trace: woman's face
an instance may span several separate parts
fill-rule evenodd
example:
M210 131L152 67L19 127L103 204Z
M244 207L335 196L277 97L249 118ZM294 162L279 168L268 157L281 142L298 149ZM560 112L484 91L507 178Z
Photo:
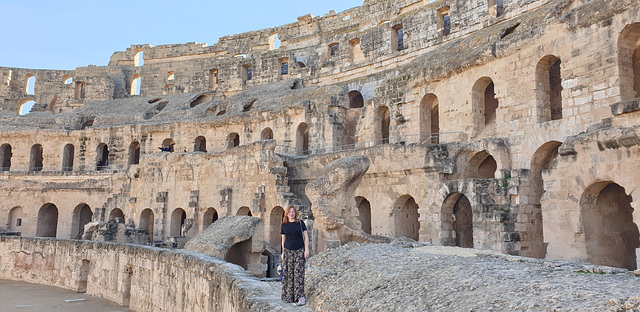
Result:
M291 208L288 210L288 214L287 214L289 221L295 221L296 219L296 214L295 209Z

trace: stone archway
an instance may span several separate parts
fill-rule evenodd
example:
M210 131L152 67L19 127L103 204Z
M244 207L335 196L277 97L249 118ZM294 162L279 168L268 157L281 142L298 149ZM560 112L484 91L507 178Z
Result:
M612 181L598 182L586 188L580 200L581 223L585 237L585 247L588 262L596 264L625 268L631 270L637 269L636 248L640 248L640 234L637 226L633 220L633 208L631 207L632 197L626 194L625 189Z
M57 237L58 211L56 206L51 203L47 203L40 208L38 215L36 234L37 237Z
M470 202L464 194L460 193L451 193L445 200L442 207L442 242L441 240L442 245L451 246L457 246L467 248L473 248L474 244L473 237L473 215Z
M186 212L181 208L177 208L172 212L171 216L170 231L170 236L184 236L184 233L182 233L182 228L185 222L186 218Z
M397 200L395 205L393 211L394 237L407 237L419 241L419 230L420 228L418 206L416 203L414 198L408 195L404 195Z
M91 221L93 214L90 208L87 204L82 203L76 206L73 212L72 217L72 222L70 238L73 239L80 239L84 231L84 226Z
M361 230L368 234L372 234L371 208L371 203L365 198L359 196L355 198L357 207L359 213L358 218L361 224Z
M281 206L277 206L272 209L270 213L269 220L269 228L268 232L269 242L277 251L281 252L281 227L283 220L284 214L284 210Z

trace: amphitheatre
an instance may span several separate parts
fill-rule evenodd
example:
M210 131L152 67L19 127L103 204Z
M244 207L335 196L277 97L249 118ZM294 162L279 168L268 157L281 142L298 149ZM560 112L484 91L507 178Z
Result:
M0 270L0 278L57 286L105 298L137 311L447 311L473 310L516 311L640 311L640 205L640 136L640 2L634 0L365 0L362 6L321 16L301 15L294 23L220 38L214 45L193 43L153 46L140 43L113 54L107 66L77 67L74 71L0 67ZM310 231L312 255L308 275L309 306L300 309L279 303L278 290L264 278L274 277L280 250L280 227L285 207L298 207ZM426 295L410 299L417 306L404 306L384 295L370 297L333 288L381 279L395 283L371 288L371 293L406 290L393 269L403 265L399 255L422 270L406 279ZM498 267L517 275L524 269L541 279L538 286L562 273L560 280L592 293L569 294L565 283L518 295L499 294L500 302L472 294L484 289L513 283ZM451 272L456 284L437 283L423 271ZM488 281L476 284L460 268L468 268ZM451 298L426 292L451 286ZM595 299L608 307L584 305ZM393 266L374 271L384 260ZM443 263L457 263L456 270L448 270ZM601 289L618 288L619 295ZM550 289L567 295L545 294ZM457 298L466 306L448 302ZM35 101L30 113L24 106Z

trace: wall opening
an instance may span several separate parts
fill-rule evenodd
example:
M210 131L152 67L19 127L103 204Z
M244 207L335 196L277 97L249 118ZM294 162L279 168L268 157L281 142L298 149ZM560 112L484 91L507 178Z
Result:
M173 71L168 71L167 78L167 80L175 80L175 72Z
M129 146L129 150L128 165L135 165L139 164L140 158L140 143L137 141L133 141Z
M171 216L170 235L171 236L184 236L185 233L183 233L182 229L186 219L186 212L181 208L177 208L172 212Z
M146 208L141 212L139 224L139 228L143 229L144 230L148 233L148 239L149 243L154 241L153 235L154 231L154 213L152 209L148 208Z
M281 226L283 221L284 213L284 209L279 206L272 208L269 219L269 242L274 249L280 253L282 252L281 247Z
M32 109L36 102L32 100L24 100L20 106L19 111L19 115L25 115L31 112Z
M329 45L329 52L331 57L333 57L337 55L338 54L339 46L340 46L339 43L333 43Z
M71 228L70 239L81 239L84 232L84 226L92 220L93 213L88 205L83 203L76 206L73 211L72 216L72 221Z
M466 196L461 193L451 193L445 200L443 204L441 220L442 224L441 244L447 246L457 246L465 248L473 248L473 215L470 202Z
M130 93L132 95L140 95L141 79L141 75L139 74L135 74L132 81Z
M31 147L30 154L29 171L33 171L37 172L43 170L43 149L42 145L38 144L35 144Z
M160 150L164 152L174 152L175 143L173 139L169 138L165 138L167 139L164 139L161 145Z
M237 216L252 216L252 215L251 211L249 207L243 206L244 207L239 208L237 212L236 213Z
M298 155L308 155L310 154L309 147L309 128L306 123L302 122L304 123L300 123L297 129L296 134L296 151Z
M230 148L236 147L240 145L240 142L238 133L232 133L228 135L227 140L227 149L232 149Z
M69 75L65 75L63 78L63 84L66 85L71 85L73 83L73 79L72 76Z
M109 216L107 221L118 218L122 219L124 221L125 219L123 211L119 208L115 208L110 211Z
M217 210L214 208L208 208L203 217L203 230L207 228L216 221L218 220L219 216Z
M9 231L14 232L21 232L22 226L22 221L24 216L24 212L23 208L18 206L19 207L14 207L9 211L8 222L8 227Z
M100 143L102 144L99 144L96 150L97 154L96 155L96 170L99 171L103 170L108 169L109 165L109 153L108 146L104 143Z
M585 236L587 261L596 264L625 268L629 270L637 270L636 248L640 248L640 234L637 226L633 220L633 208L631 207L632 197L627 195L624 188L613 182L598 182L586 188L581 198L580 205L582 226Z
M58 215L58 210L56 206L51 203L47 203L42 206L39 211L38 215L36 231L36 237L56 237L57 233Z
M493 17L498 17L504 14L504 11L503 0L488 0L488 8L489 14Z
M219 83L218 74L218 69L211 69L209 72L209 87L210 89L214 89L218 84Z
M203 136L197 136L194 142L194 152L207 152L206 143L206 138Z
M283 75L287 75L289 72L289 59L287 58L282 58L279 60L280 64L280 74Z
M407 237L419 241L419 232L420 226L419 219L418 206L415 201L414 198L408 195L404 195L397 200L394 206L393 212L394 232L394 237Z
M396 51L400 51L404 50L404 34L403 25L401 24L397 24L392 27L391 44L392 49Z
M491 154L485 151L482 151L477 153L469 160L468 165L468 170L466 174L467 178L490 179L495 178L495 173L497 169L497 163Z
M370 203L366 198L362 197L356 197L355 199L359 214L358 219L360 222L362 231L368 234L372 234L371 213L371 207Z
M438 98L432 93L424 95L420 103L420 126L421 142L428 142L436 144L439 143L439 107Z
M364 106L364 100L362 95L359 91L353 90L349 92L349 98L350 104L349 108L363 108Z
M390 126L390 111L388 107L382 106L377 110L376 117L376 122L377 126L376 133L376 144L389 144Z
M446 6L441 8L438 11L438 26L439 32L443 35L441 36L446 36L450 34L451 27L450 14L450 6Z
M279 34L276 32L269 37L269 50L273 50L278 49L281 47L281 41L279 38Z
M246 270L248 269L250 250L251 252L251 239L246 240L234 245L229 249L225 255L224 260L231 263L238 265L242 267Z
M246 64L242 66L243 70L243 79L245 82L248 81L252 80L253 76L253 68L252 64Z
M495 97L495 88L492 79L488 77L482 77L476 81L472 89L472 107L474 115L474 124L476 128L476 131L481 131L486 125L494 125L496 120L496 112L498 105L498 101Z
M553 55L547 55L539 61L536 67L536 82L537 114L538 122L543 122L562 119L562 94L561 60Z
M361 42L360 38L355 38L349 41L351 53L351 58L353 62L360 62L364 60L365 56L363 51L361 47Z
M144 64L144 51L142 50L138 50L134 57L134 66L136 67L145 65Z
M263 130L261 133L261 140L270 140L274 138L272 129L268 127L264 129Z
M0 171L9 171L11 166L12 150L12 148L10 144L4 144L0 146L0 164L1 166Z
M80 268L78 274L78 283L77 292L80 293L86 293L87 290L90 271L90 261L86 259L81 260Z
M73 144L66 144L63 149L62 166L62 171L71 171L73 170L74 160L74 152L75 148Z
M618 41L618 65L619 71L621 99L625 101L640 97L640 23L633 23L625 27L620 34Z
M25 94L30 95L34 95L35 93L35 87L36 79L35 75L31 74L27 74L26 77Z
M74 97L75 95L75 100L83 100L85 97L85 82L81 81L77 81L75 84L75 92Z

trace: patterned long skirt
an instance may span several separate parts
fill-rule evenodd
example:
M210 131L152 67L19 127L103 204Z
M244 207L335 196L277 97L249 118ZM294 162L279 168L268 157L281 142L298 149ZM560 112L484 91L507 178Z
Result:
M304 248L296 250L289 250L285 248L284 251L284 259L282 267L282 273L283 277L282 282L282 294L281 299L286 302L298 302L299 298L304 296L305 261L304 254Z

